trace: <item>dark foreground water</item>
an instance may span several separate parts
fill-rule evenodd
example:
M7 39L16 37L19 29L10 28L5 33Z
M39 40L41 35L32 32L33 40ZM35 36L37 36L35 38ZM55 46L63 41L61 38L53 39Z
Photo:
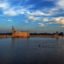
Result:
M22 39L21 38L19 39L15 38L17 39L8 38L4 38L6 39L0 39L0 64L64 64L64 39L60 38L62 39L48 38L36 38Z

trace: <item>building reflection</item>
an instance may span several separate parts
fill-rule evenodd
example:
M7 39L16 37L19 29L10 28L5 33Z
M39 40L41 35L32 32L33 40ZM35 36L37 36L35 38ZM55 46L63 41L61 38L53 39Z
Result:
M24 47L29 48L29 38L11 38L11 47L14 48L14 47L19 45L19 47L22 42L23 44L22 48L23 47L26 46Z

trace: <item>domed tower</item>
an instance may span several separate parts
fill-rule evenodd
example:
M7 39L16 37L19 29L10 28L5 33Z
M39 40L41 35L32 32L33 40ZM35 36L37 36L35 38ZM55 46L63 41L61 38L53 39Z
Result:
M12 33L15 33L16 31L14 27L12 25Z

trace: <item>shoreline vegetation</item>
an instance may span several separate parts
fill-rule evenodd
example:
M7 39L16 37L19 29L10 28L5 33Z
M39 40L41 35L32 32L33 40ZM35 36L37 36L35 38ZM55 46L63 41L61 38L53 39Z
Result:
M45 37L50 38L48 37L53 38L57 38L64 37L64 33L63 32L57 33L59 32L53 33L34 33L22 32L19 33L19 32L15 33L0 33L0 38L24 38L37 37L43 37L47 38ZM14 36L13 37L13 35L14 35Z

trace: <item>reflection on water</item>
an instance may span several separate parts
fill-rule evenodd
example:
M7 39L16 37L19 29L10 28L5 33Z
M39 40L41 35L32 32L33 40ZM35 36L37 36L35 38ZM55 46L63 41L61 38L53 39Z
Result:
M60 38L61 39L49 38L31 38L27 39L15 38L8 38L6 39L0 39L0 64L64 64L64 39Z

